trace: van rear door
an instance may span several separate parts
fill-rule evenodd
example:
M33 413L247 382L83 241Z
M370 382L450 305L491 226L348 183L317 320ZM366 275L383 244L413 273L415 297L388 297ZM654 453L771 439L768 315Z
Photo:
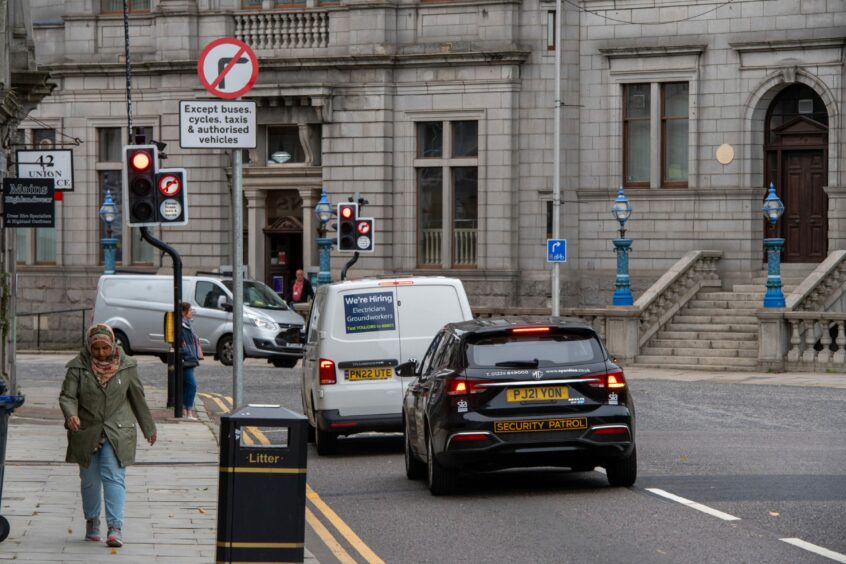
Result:
M459 290L456 286L447 284L405 284L396 286L397 290L400 334L400 362L414 359L420 362L433 338L445 324L470 319L462 306Z
M396 292L394 288L364 288L340 291L331 314L331 338L321 346L320 356L335 363L336 371L336 385L324 386L325 394L323 409L338 409L341 416L395 414L401 411L403 389L400 378L396 375L395 367L400 361L399 333L396 303Z

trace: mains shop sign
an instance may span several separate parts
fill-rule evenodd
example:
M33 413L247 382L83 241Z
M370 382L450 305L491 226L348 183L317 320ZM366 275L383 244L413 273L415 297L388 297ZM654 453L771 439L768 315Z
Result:
M343 299L344 303L346 333L357 333L377 331L391 331L396 329L396 316L393 292L374 292L369 293L345 295Z
M54 179L3 178L3 209L4 227L54 227L55 218Z

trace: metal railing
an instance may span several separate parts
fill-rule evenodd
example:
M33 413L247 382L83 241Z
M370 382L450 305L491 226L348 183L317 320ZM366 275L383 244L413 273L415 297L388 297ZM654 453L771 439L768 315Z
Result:
M80 308L46 311L42 312L16 313L16 319L29 316L34 318L34 324L32 329L35 333L35 338L36 350L40 350L42 339L42 331L50 331L49 326L45 329L42 320L47 316L59 314L80 313L80 337L78 343L74 340L72 344L70 341L53 340L69 346L71 344L82 346L84 339L88 317L87 312L92 311L91 307ZM17 335L19 341L21 334L25 329L18 324ZM67 331L53 330L67 335Z

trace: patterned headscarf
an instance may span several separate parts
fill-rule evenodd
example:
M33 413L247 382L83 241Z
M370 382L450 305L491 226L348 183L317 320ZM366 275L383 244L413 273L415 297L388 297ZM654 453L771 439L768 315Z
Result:
M86 339L86 347L90 356L90 367L92 371L97 378L100 386L105 386L108 382L117 372L120 365L120 349L116 345L116 341L114 333L108 325L104 324L95 324L87 330ZM93 345L97 343L104 343L109 345L112 350L112 354L104 361L100 361L95 358L92 351Z

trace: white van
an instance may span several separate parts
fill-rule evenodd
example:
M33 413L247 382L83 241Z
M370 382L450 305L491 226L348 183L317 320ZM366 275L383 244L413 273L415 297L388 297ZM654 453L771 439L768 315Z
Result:
M164 341L164 313L173 310L174 289L172 276L117 274L101 276L98 283L93 319L94 323L106 323L111 326L126 352L130 354L155 354L164 357L171 346ZM302 317L291 309L272 289L258 281L244 279L243 340L245 357L266 358L277 367L293 367L302 355L301 331L304 324ZM194 310L193 324L205 354L212 355L225 365L230 366L233 360L232 317L232 279L213 276L182 276L182 300L191 303Z
M315 434L318 453L325 454L334 451L337 436L372 431L402 431L402 401L406 387L411 379L398 377L393 367L410 359L421 359L434 336L446 323L472 319L470 305L460 280L446 277L399 277L338 282L318 288L307 327L303 359L302 392L303 409Z

